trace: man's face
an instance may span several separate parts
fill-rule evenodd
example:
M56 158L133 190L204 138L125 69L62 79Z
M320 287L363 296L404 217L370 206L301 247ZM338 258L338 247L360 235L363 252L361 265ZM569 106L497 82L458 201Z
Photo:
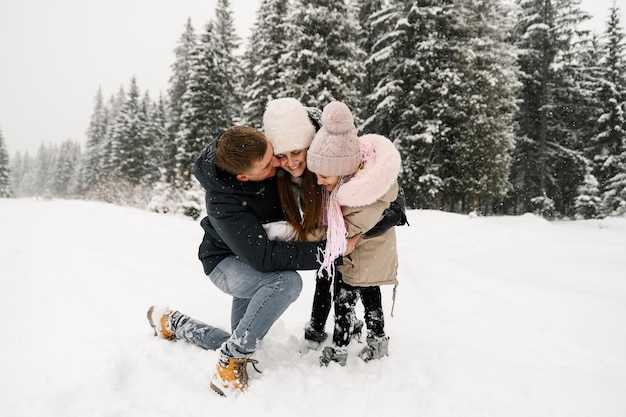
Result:
M271 143L267 142L267 149L263 158L255 163L249 170L242 174L237 175L240 181L262 181L268 178L273 177L276 173L276 168L280 166L280 161L273 153L273 148Z

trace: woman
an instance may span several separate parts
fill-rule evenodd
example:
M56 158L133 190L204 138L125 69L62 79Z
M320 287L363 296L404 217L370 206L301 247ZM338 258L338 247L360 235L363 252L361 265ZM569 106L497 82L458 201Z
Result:
M322 189L317 183L317 177L306 168L307 150L316 132L320 127L321 110L311 107L307 108L294 98L281 98L269 102L263 117L265 135L274 147L274 153L278 158L284 171L278 171L277 178L280 200L291 232L281 238L293 238L303 241L320 240L326 235L322 216L323 210ZM304 340L307 347L316 350L327 337L325 326L331 307L331 281L326 275L316 276L316 286L310 321L305 326Z

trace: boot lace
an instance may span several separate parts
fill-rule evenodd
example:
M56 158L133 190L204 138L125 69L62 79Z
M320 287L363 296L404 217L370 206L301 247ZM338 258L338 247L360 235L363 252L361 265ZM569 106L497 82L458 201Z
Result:
M249 362L258 373L263 373L255 365L258 364L258 360L247 358L241 358L236 360L233 364L233 370L234 374L239 376L247 381L247 376L248 378L246 366Z

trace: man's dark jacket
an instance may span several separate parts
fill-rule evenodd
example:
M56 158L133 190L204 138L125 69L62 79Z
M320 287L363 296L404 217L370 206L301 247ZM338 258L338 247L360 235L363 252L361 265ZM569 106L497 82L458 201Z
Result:
M216 139L205 149L194 165L194 174L206 191L206 202L207 216L200 221L205 233L199 249L199 256L207 276L221 260L231 255L236 255L257 270L264 272L287 270L312 270L318 268L317 254L318 248L323 250L326 242L297 242L271 241L267 237L263 224L284 220L276 184L275 177L258 182L252 181L241 182L234 176L216 167L212 162Z

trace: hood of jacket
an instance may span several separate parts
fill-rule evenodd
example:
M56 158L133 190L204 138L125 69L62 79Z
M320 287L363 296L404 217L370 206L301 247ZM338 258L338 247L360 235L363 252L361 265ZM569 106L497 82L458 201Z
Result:
M341 186L337 193L337 198L340 206L356 207L360 207L369 205L380 199L384 198L390 188L397 180L401 165L401 158L399 153L394 144L387 138L383 136L375 134L368 134L359 137L359 141L363 144L368 144L372 146L374 151L374 156L364 162L362 167L350 180Z

